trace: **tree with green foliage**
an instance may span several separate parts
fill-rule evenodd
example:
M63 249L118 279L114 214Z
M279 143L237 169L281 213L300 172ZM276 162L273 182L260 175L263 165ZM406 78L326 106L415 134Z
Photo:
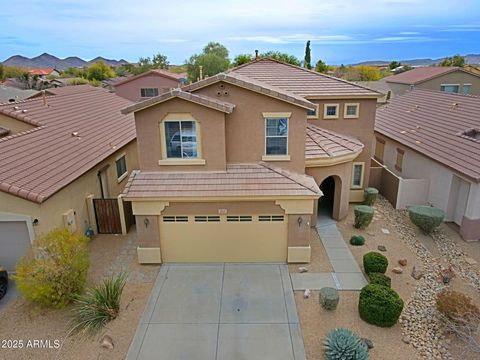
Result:
M390 61L389 68L391 70L392 70L402 65L401 64L401 63L397 61L392 61L391 63Z
M70 67L68 68L62 72L61 76L62 78L69 77L79 78L80 77L85 77L85 73L84 69L76 67Z
M245 64L254 60L254 58L252 55L248 54L238 54L234 59L232 64L234 67L239 66Z
M310 40L308 40L306 44L304 60L304 67L308 69L312 69L311 60L311 55Z
M465 58L462 56L458 54L452 57L448 57L442 60L439 64L439 66L447 66L464 67L466 64Z
M112 68L103 62L101 61L96 62L96 63L91 65L86 68L86 78L89 80L103 81L104 80L115 77L116 75Z
M5 77L5 72L3 64L0 63L0 81L3 81Z
M324 61L320 60L318 60L315 66L315 71L322 73L326 73L329 69L329 67Z
M202 66L203 77L215 75L228 69L230 65L229 53L226 47L219 43L215 42L211 42L206 45L201 53L192 55L187 62L187 70L189 81L197 81L200 77L200 66Z
M260 54L260 57L265 57L270 58L287 63L294 65L299 66L301 65L301 61L296 57L293 55L288 54L277 51L270 51Z

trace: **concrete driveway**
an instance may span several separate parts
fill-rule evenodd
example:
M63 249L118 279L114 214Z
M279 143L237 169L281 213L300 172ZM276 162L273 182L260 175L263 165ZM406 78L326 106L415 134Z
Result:
M138 359L143 360L153 359L178 360L253 360L257 359L296 360L306 359L291 283L286 265L272 264L172 264L163 265L127 355L128 360Z

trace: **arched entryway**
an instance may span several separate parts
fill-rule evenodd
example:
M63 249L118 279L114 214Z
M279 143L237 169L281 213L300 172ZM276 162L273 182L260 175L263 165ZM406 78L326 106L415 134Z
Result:
M329 176L322 181L319 186L323 194L323 196L319 199L318 204L318 216L323 216L339 220L339 212L341 192L341 179L337 176L333 176Z

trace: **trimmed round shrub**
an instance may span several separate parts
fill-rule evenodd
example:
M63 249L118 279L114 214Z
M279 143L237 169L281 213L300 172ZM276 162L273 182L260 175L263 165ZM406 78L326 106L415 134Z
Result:
M354 333L347 329L339 328L330 331L327 335L323 343L325 354L325 358L328 360L366 360L369 358L367 345Z
M388 260L383 254L376 252L368 252L363 257L363 263L366 274L375 273L380 273L384 274L386 272L388 265Z
M36 241L33 246L33 253L23 258L17 263L15 281L22 295L28 300L41 305L54 308L62 308L72 300L73 295L79 294L84 288L89 265L88 238L70 233L67 229L53 231Z
M445 212L442 210L434 207L421 205L414 205L416 206L411 206L408 210L410 220L418 227L426 233L429 234L433 232L443 221L445 217Z
M359 313L361 318L368 323L371 324L382 327L391 327L397 322L403 309L404 303L400 297L393 289L377 284L370 284L361 289L359 300Z
M373 219L374 211L372 207L365 205L357 205L354 209L355 221L354 225L356 229L357 228L362 229L367 227Z
M373 272L368 274L370 284L376 284L388 287L390 288L391 286L391 278L388 276L382 273L373 273Z
M375 202L377 198L379 192L376 188L370 187L368 187L364 189L365 200L364 201L364 205L372 206Z
M478 326L478 320L480 320L480 309L475 305L470 297L462 293L449 289L445 289L437 294L436 306L438 311L450 320L459 325L467 325L472 324Z
M365 244L365 238L363 236L359 235L353 235L350 240L350 244L356 246L361 246Z

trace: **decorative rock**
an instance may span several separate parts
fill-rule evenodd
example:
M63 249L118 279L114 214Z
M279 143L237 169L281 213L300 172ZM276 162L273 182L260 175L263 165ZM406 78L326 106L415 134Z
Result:
M335 310L338 304L339 300L339 293L337 289L330 287L325 287L321 289L320 290L319 297L319 301L323 308L327 310Z
M306 289L304 292L303 296L305 300L306 299L309 298L311 294L311 290L310 289Z
M101 339L100 344L101 342L101 347L108 349L113 349L114 347L113 339L108 335L104 335Z
M407 266L407 259L403 258L401 259L399 259L398 262L401 266Z
M406 344L410 344L410 340L411 341L409 336L404 336L402 339L402 341Z
M414 266L412 270L411 276L416 280L420 280L424 275L424 273L422 269L421 268L417 268L417 266Z
M367 347L369 349L375 348L374 347L373 341L367 338L361 338L361 341L363 341Z
M472 258L466 257L465 256L464 261L469 265L476 265L477 263L477 261Z
M304 267L299 267L299 269L298 269L300 273L304 273L308 272L308 268Z
M403 273L403 269L400 267L396 267L392 269L392 272L396 274L401 274Z
M379 251L386 252L387 250L385 246L383 245L378 245L377 248Z
M382 228L381 230L383 234L390 234L390 231L388 229Z

